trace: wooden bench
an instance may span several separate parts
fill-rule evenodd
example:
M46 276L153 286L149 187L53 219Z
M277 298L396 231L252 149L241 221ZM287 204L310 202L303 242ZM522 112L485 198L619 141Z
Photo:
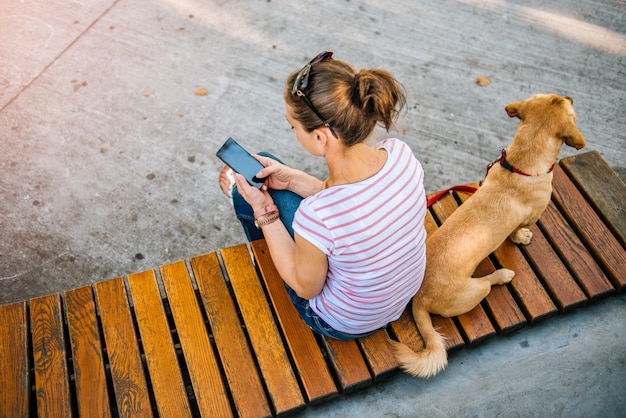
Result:
M418 349L422 343L409 311L388 328L360 341L338 341L314 335L299 319L272 264L265 241L257 241L248 246L240 245L147 271L47 296L0 306L0 417L141 416L183 417L254 416L283 415L367 386L399 370L386 342L392 337ZM519 247L507 242L478 267L481 276L503 265L516 271L516 277L509 285L496 287L479 307L456 318L434 317L436 324L446 332L450 352L557 314L580 307L624 289L626 277L625 213L626 187L596 151L561 160L554 173L553 200L537 225L532 227L534 238L530 246ZM425 224L431 232L468 196L463 193L448 193L432 207Z

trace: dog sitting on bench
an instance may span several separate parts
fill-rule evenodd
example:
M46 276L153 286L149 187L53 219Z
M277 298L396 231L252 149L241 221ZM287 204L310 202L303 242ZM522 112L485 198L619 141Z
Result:
M528 99L508 104L505 108L508 115L520 119L513 141L495 162L490 164L487 175L478 191L456 210L426 241L427 263L423 284L412 300L412 313L424 342L423 350L416 353L402 343L392 341L396 357L403 370L412 375L427 378L435 375L447 366L447 355L444 337L437 332L432 323L430 313L451 317L468 312L480 303L489 293L492 286L511 282L515 273L505 267L479 279L471 277L479 263L500 246L508 236L514 243L526 245L530 243L533 234L525 227L536 223L550 201L552 188L552 170L563 143L580 150L587 145L576 124L572 98L548 94L532 96Z

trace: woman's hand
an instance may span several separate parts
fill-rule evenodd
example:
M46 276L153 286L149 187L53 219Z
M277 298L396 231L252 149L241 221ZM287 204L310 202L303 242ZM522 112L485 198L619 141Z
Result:
M277 190L288 190L293 192L302 197L307 197L318 192L322 189L322 182L318 179L300 170L295 169L285 165L273 159L264 156L254 155L254 157L266 167L257 173L256 177L261 178L266 178L265 185L261 188L264 190L270 189Z
M239 193L252 208L255 211L263 208L269 205L273 204L273 199L269 194L266 185L262 186L262 190L260 190L255 187L250 185L244 176L234 172L234 177Z
M276 190L289 190L289 187L293 178L293 170L289 167L271 158L258 155L253 156L262 163L265 167L255 176L259 178L266 178L264 189L265 188Z

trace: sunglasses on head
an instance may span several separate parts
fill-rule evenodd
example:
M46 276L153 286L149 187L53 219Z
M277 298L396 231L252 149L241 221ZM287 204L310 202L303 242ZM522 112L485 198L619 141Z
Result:
M299 96L305 103L316 115L331 132L336 139L337 136L327 121L319 112L305 94L305 91L308 85L311 67L315 64L322 62L331 60L332 58L333 52L329 51L324 51L311 60L308 64L304 66L295 78L291 93L295 96Z

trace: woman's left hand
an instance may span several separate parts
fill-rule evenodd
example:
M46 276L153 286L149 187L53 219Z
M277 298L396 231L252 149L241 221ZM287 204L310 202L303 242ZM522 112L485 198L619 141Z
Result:
M233 173L239 193L252 208L254 210L262 209L267 206L273 204L273 200L269 194L266 186L262 186L261 191L255 187L250 185L245 178L245 177L237 173Z

